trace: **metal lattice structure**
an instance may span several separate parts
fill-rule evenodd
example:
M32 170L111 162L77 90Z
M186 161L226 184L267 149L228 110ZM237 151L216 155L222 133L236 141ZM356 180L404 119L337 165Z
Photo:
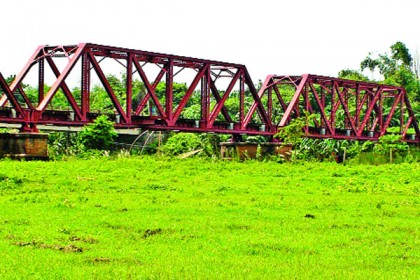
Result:
M0 73L0 89L3 93L0 102L0 122L22 124L22 131L37 132L37 125L48 124L59 126L82 126L93 121L101 113L91 108L93 80L97 80L106 93L112 104L112 112L106 112L119 128L137 128L155 130L226 133L234 135L238 140L243 134L273 137L279 129L295 118L310 115L314 116L305 128L306 136L321 138L375 140L386 133L390 126L398 126L405 141L418 142L420 134L417 121L404 88L311 75L295 76L268 76L258 92L244 65L150 52L84 43L70 46L39 46L23 69L9 86ZM124 68L125 85L123 93L117 92L103 65L107 59L116 62ZM174 92L174 81L179 73L188 72L190 79L181 95ZM25 92L25 80L30 73L38 81L36 101ZM51 103L58 94L64 96L68 104L67 110L51 108ZM198 101L199 117L189 119L186 113L193 99ZM68 83L72 74L77 73L79 81L79 89L71 89ZM140 81L145 89L143 93L133 92L135 80ZM54 77L52 84L46 85L46 72ZM410 128L416 132L409 133Z
M399 127L399 131L406 141L418 141L419 127L405 89L400 87L341 79L307 74L300 76L279 76L275 75L267 77L260 91L260 96L266 95L268 99L268 105L267 112L271 121L273 117L273 112L276 108L282 111L281 117L276 122L279 127L285 127L293 118L302 117L308 119L305 129L306 136L317 138L351 139L358 140L375 140L387 133L387 129L391 127ZM277 104L273 107L273 96L277 97ZM287 95L290 100L285 101ZM412 128L411 134L407 132ZM314 116L308 118L308 114Z
M0 117L1 122L23 123L22 130L36 131L36 124L71 125L83 125L92 121L98 115L90 109L91 77L94 73L106 91L114 107L115 115L111 117L117 122L116 126L120 128L145 128L153 130L179 130L183 131L270 135L269 121L263 105L260 100L245 65L235 64L163 54L90 44L80 44L76 46L41 46L37 49L21 72L8 88L2 77L0 86L4 93L0 101L0 106L4 109ZM103 59L112 59L123 65L126 70L126 90L124 101L117 96L101 65ZM175 100L173 93L173 77L186 69L194 70L194 77L180 100ZM39 93L36 104L30 101L22 86L24 79L32 68L37 68ZM201 116L199 120L184 119L180 117L193 94L201 94ZM261 124L265 124L266 128L261 130L262 125L245 123L246 116L245 95L255 103ZM60 89L72 107L69 112L48 109L48 105ZM231 94L235 86L239 93L238 103L237 121L232 121L232 113L228 112L224 104ZM72 71L79 71L81 78L81 92L79 97L67 86L66 79ZM134 77L139 78L146 88L146 93L134 107L132 85ZM44 92L45 86L44 75L47 65L57 78L48 91ZM165 83L165 96L157 96L156 87L161 81ZM154 76L146 72L146 65L155 65L160 70ZM57 58L68 60L64 68L61 72L56 63ZM154 110L150 110L148 115L143 114L145 109L151 103ZM228 87L220 88L218 80L224 80ZM17 95L21 96L22 103L17 101Z

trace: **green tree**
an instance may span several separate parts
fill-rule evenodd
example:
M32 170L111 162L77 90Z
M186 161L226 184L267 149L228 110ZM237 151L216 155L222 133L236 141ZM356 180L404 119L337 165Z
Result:
M352 80L365 82L369 82L369 78L362 74L360 71L356 70L348 69L344 69L339 72L338 75L339 78Z
M13 82L16 77L16 75L11 75L6 78L5 79L6 83L9 85Z
M416 102L420 100L420 82L417 76L413 59L408 49L404 43L401 42L397 42L390 47L390 52L386 53L380 54L375 58L371 52L361 63L361 71L368 69L373 72L377 69L383 77L383 83L393 85L403 86L407 91L411 98L415 98Z

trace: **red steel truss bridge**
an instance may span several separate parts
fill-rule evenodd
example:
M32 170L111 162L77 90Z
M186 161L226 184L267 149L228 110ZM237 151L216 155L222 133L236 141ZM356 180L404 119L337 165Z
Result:
M38 132L38 125L69 126L82 126L91 122L100 114L107 114L115 123L116 128L137 128L151 130L165 130L195 132L226 133L234 135L234 139L240 139L242 135L260 135L272 138L280 128L286 126L295 118L311 116L306 122L305 133L307 137L362 140L376 140L387 132L388 128L395 127L407 142L419 142L420 134L418 123L404 88L307 74L302 76L270 75L257 89L244 65L107 46L85 43L77 45L55 46L39 46L21 71L9 85L0 73L0 123L21 124L21 131ZM107 64L110 60L123 68L125 80L124 92L118 91L107 73ZM104 112L91 106L95 97L93 91L94 81L105 91L113 107ZM30 97L27 92L26 79L37 82L37 97ZM52 103L57 96L65 97L67 108L53 108ZM175 80L183 75L185 86L183 93L175 92ZM143 92L135 92L135 81L143 83ZM78 87L70 87L69 82L77 80ZM53 78L48 84L47 77ZM190 116L195 109L195 117Z

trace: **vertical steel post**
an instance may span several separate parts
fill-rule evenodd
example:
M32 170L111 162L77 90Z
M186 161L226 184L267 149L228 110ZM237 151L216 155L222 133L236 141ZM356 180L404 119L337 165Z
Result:
M44 97L44 85L45 81L44 79L45 71L45 67L44 63L45 59L44 58L40 58L38 61L38 104L41 103Z
M172 122L173 118L173 62L174 64L173 59L169 59L169 60L166 66L166 82L165 103L165 108L166 116L170 124Z
M272 87L269 87L268 90L267 107L267 112L268 118L271 124L272 122L273 106L272 91Z
M334 136L336 125L336 121L335 119L336 111L335 107L336 103L336 99L335 86L334 88L333 83L332 81L331 88L331 108L330 123L332 130L331 132ZM324 107L323 110L325 109ZM338 100L337 102L339 102Z
M326 96L325 91L323 87L320 87L321 95L321 106L320 110L324 110L326 102ZM320 119L321 117L320 124L321 122L321 127L328 125L326 124L326 120L323 119L321 114Z
M239 89L239 118L240 126L241 128L244 121L245 113L245 107L244 109L245 103L245 83L244 74L242 73L240 78Z
M356 86L356 96L355 100L356 104L355 119L355 125L357 129L359 129L360 119L360 88L358 83Z
M131 123L132 107L133 84L132 82L133 68L133 54L128 54L127 62L126 77L126 120L129 125Z
M383 128L383 93L381 92L379 97L378 104L379 102L378 115L377 117L379 121L378 123L380 131L382 132Z
M403 133L404 129L404 97L405 91L403 91L399 90L399 95L401 95L400 102L400 133Z
M208 81L210 72L210 68L207 68L201 80L201 120L205 125L206 128L208 120L209 112L209 103L210 99L209 92L209 83Z
M305 113L309 112L310 103L309 98L309 90L307 85L306 85L303 90L305 106ZM309 130L309 125L307 121L305 120L305 126L304 125L305 134L308 134ZM305 114L305 118L306 120L307 119L306 116Z
M350 119L346 116L350 116L350 113L348 109L348 91L344 90L344 87L342 93L344 92L342 99L343 100L343 104L345 112L345 113L344 117L345 129L349 129L351 127L350 123Z
M81 110L82 120L80 121L86 122L87 120L87 114L90 110L90 101L89 103L90 97L90 59L88 53L84 53L82 56L82 60L81 91Z

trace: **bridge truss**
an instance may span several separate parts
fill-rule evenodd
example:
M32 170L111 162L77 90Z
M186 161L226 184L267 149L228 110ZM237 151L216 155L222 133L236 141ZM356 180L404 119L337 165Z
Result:
M334 78L307 74L300 76L286 76L270 75L266 79L260 91L259 97L266 95L268 100L268 106L267 110L270 120L274 121L280 128L286 126L291 120L300 117L306 120L305 132L306 136L316 138L325 138L363 140L376 140L387 133L388 129L394 127L393 133L399 132L406 141L418 141L419 129L417 121L405 89L401 87ZM276 109L282 112L276 120L272 120L273 113ZM272 103L275 98L277 103Z
M387 132L388 127L399 127L399 132L407 142L418 142L420 134L416 118L404 88L313 75L293 76L269 75L258 91L244 65L114 47L85 43L79 45L38 47L22 70L9 85L0 73L0 90L3 94L0 100L0 122L22 124L21 131L38 132L37 125L82 126L91 122L100 114L107 114L116 124L116 128L137 128L153 130L166 130L196 132L229 133L240 139L240 135L262 135L272 138L280 128L286 126L295 118L311 115L305 128L305 133L308 137L363 140L376 140ZM92 107L94 80L105 91L112 107L102 111ZM124 89L117 88L107 72L106 62L110 60L124 68ZM37 93L35 97L27 92L26 81L29 76L37 82ZM53 108L52 101L58 96L64 97L68 104L68 108ZM188 79L182 92L175 90L175 80L182 75ZM75 74L79 87L71 87L70 82ZM143 86L143 90L139 92L135 85L139 81ZM48 75L54 77L50 85L45 81ZM194 110L199 114L191 115Z

